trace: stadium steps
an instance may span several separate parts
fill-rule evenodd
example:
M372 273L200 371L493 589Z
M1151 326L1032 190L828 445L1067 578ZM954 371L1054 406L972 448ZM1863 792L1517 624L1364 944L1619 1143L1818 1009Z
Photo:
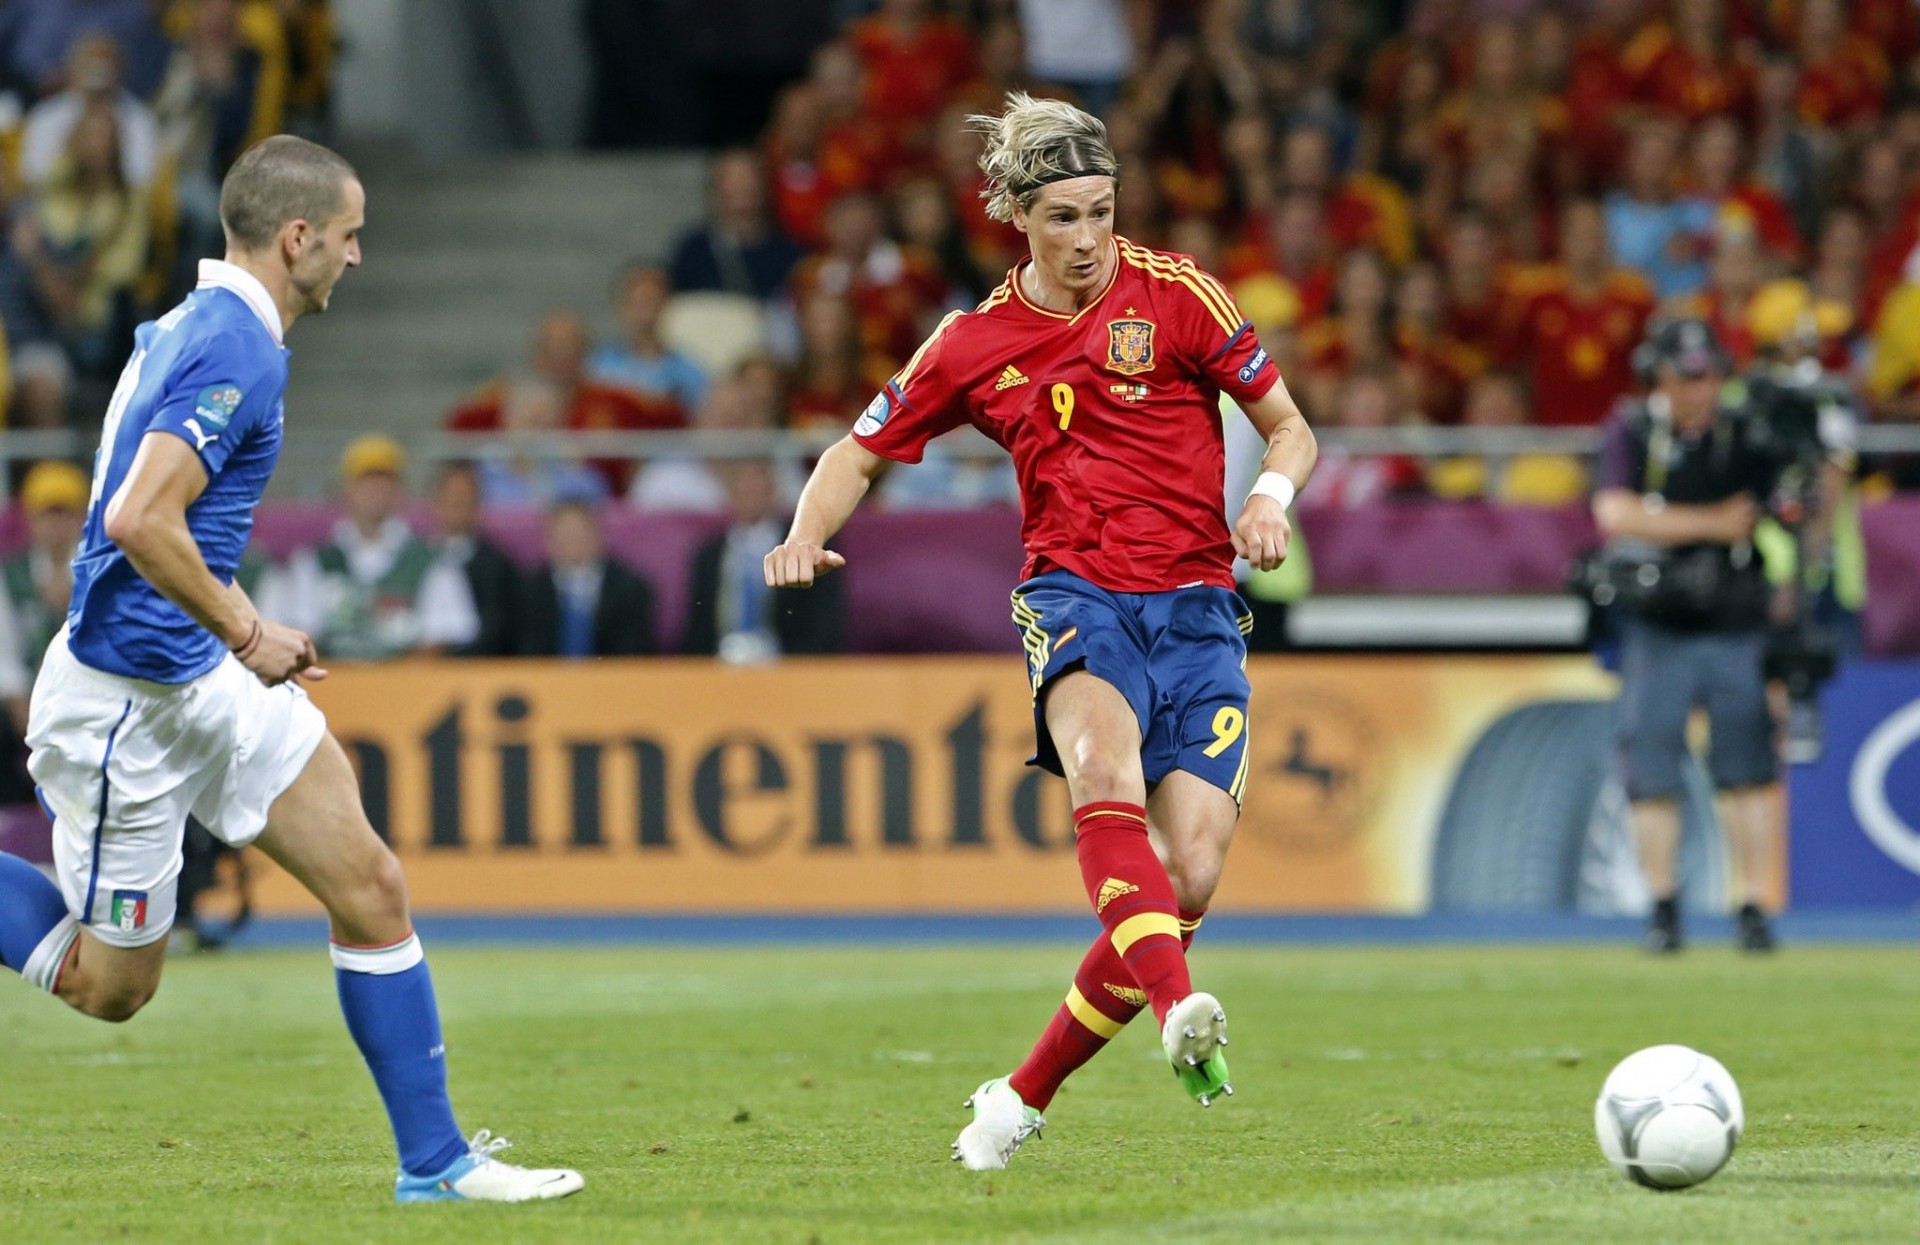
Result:
M330 314L301 324L294 335L288 414L315 448L373 429L401 431L436 427L444 412L481 380L524 365L534 324L543 312L557 308L578 308L601 331L611 331L610 280L619 265L633 258L664 256L673 239L700 215L704 199L703 160L698 154L629 156L535 155L431 164L390 152L353 152L370 192L363 268L344 278Z

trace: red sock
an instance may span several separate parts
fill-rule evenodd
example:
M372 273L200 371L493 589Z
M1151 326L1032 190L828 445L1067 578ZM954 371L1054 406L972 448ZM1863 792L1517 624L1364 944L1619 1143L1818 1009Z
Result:
M1111 939L1104 934L1095 940L1085 957L1067 997L1022 1065L1008 1079L1025 1104L1044 1112L1067 1077L1090 1060L1146 1005L1146 997L1113 947ZM1204 911L1178 910L1182 950L1189 947L1204 916Z
M1173 1005L1192 992L1180 936L1180 923L1172 886L1147 837L1145 809L1140 805L1121 802L1096 802L1074 809L1077 851L1084 882L1098 917L1132 978L1144 990L1157 1018L1162 1020Z
M1067 997L1024 1062L1008 1080L1026 1105L1044 1111L1065 1079L1099 1052L1146 1005L1146 996L1137 986L1105 933L1096 939L1083 960Z

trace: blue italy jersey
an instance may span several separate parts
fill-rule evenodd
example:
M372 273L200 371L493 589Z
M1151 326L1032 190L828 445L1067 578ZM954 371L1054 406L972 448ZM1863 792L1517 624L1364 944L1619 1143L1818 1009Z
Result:
M249 540L256 509L280 451L288 353L279 342L280 316L263 284L244 270L220 261L202 261L198 289L161 319L142 325L106 413L95 465L86 525L74 563L74 587L68 618L70 650L85 665L114 674L171 684L187 682L213 669L227 652L224 644L146 582L104 533L106 506L122 485L144 436L157 432L176 436L195 449L208 475L206 488L186 512L187 525L208 567L222 583L230 583Z

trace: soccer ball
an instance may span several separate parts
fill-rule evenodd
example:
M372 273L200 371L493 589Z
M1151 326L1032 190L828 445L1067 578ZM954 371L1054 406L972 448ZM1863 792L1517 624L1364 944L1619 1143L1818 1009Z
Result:
M1640 1050L1620 1062L1606 1078L1595 1106L1595 1126L1601 1150L1616 1170L1645 1187L1663 1190L1684 1188L1706 1181L1728 1161L1744 1129L1744 1113L1738 1088L1724 1066L1711 1057L1682 1045L1661 1045Z

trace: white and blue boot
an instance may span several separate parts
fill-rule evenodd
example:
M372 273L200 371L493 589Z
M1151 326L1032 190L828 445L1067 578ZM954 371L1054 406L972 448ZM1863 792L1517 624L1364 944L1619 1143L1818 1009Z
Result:
M437 1174L413 1177L402 1172L396 1182L396 1200L401 1203L440 1201L518 1202L563 1198L584 1188L584 1179L579 1172L568 1169L533 1169L518 1167L494 1157L512 1144L505 1139L492 1137L490 1130L481 1130L470 1140L468 1152Z

